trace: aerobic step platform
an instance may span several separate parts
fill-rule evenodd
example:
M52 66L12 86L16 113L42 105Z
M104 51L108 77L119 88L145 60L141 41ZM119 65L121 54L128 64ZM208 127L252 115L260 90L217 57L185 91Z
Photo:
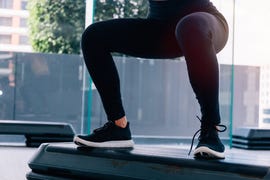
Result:
M232 141L233 142L232 146L235 147L244 149L265 150L270 150L270 129L265 129L249 127L241 127L243 128L238 128L233 132L233 136Z
M0 120L0 134L19 135L24 135L26 139L26 145L29 147L38 147L41 143L48 142L69 142L73 141L74 133L75 135L73 128L70 124L65 123L53 122L48 122L26 121L4 120Z
M242 153L228 154L225 160L196 160L187 155L188 150L174 147L166 147L162 146L158 147L152 146L137 145L132 149L113 149L79 148L72 143L57 143L55 144L42 144L36 153L29 162L29 167L33 170L26 175L28 180L39 180L43 179L50 180L71 180L102 179L115 179L120 180L124 179L135 180L172 180L176 179L191 180L198 179L217 180L253 180L257 179L266 180L270 180L270 159L254 157L246 156Z

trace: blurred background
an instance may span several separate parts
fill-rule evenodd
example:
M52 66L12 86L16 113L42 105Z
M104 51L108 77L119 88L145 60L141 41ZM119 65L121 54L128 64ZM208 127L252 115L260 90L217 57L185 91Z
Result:
M91 23L114 18L135 17L147 17L147 0L6 0L0 0L0 120L21 120L66 122L72 124L77 133L87 133L103 124L106 119L100 99L84 65L80 49L80 40L83 30ZM270 52L268 48L270 40L270 24L268 20L270 16L270 2L266 0L253 1L249 0L212 0L213 4L225 15L230 27L230 33L229 40L224 50L218 54L220 66L220 103L222 122L230 129L221 135L225 142L230 143L233 130L238 127L251 127L270 128ZM149 59L141 59L118 54L113 54L120 75L123 100L134 137L140 140L166 140L172 142L180 143L191 139L200 124L195 115L200 115L199 107L189 83L184 58L159 60ZM0 135L0 141L8 140L5 135ZM22 141L19 137L11 141Z

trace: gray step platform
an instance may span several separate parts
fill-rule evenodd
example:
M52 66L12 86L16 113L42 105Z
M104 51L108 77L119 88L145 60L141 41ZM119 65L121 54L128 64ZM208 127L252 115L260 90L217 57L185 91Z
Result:
M73 128L70 124L66 123L54 122L49 122L29 121L25 121L5 120L0 120L0 134L15 135L24 135L26 139L26 145L30 147L36 147L45 142L69 142L73 141L73 138L75 133Z
M96 179L140 179L149 180L153 179L158 180L180 179L191 180L195 179L222 180L245 180L266 179L270 180L270 159L266 160L257 158L252 161L251 157L243 158L243 153L227 155L225 160L196 160L186 154L189 150L172 147L161 147L137 145L132 149L108 149L86 148L79 148L71 143L58 143L56 144L42 144L39 149L30 161L29 166L33 171L27 174L27 180L38 180L45 179L49 180Z
M243 127L241 128L236 128L233 133L232 140L233 144L232 142L233 147L241 148L245 149L264 150L269 150L270 148L270 129L266 129L251 127Z

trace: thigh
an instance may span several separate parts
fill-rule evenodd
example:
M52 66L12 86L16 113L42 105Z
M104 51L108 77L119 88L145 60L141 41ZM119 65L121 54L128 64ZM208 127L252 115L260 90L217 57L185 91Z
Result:
M212 44L215 49L216 53L223 49L227 41L228 37L228 30L227 23L225 22L217 15L206 12L196 12L186 16L179 21L177 27L179 29L183 28L187 28L187 31L192 32L191 30L197 29L194 31L197 32L205 32L201 34L207 34L205 35L210 36Z
M111 52L117 52L122 53L133 56L145 58L171 58L181 56L181 51L176 40L175 35L175 26L169 23L161 22L157 20L149 19L133 18L135 19L115 19L96 23L90 26L99 34L99 43L103 43L106 48Z

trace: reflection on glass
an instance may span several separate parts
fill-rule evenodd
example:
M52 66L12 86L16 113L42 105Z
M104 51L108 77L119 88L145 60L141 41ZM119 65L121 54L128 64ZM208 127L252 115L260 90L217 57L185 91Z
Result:
M235 93L242 94L243 98L242 101L244 105L242 109L242 116L238 116L234 115L234 128L248 126L264 128L270 128L268 109L270 108L268 99L270 99L269 94L269 61L270 51L268 50L268 46L270 39L269 33L270 28L270 24L265 22L270 17L269 8L270 2L266 0L261 0L257 7L259 8L254 8L254 1L250 0L244 1L235 1L235 43L235 64L245 68L242 71L242 76L237 78L239 79L238 83L242 83L242 79L244 79L245 84L241 90L235 89ZM254 13L250 14L251 10ZM234 102L237 104L238 100Z
M13 113L14 101L14 89L15 85L14 64L14 58L13 54L9 53L0 53L0 110L1 108L0 115L0 119L13 119L14 111Z
M54 54L20 53L5 54L1 54L0 67L0 81L1 99L0 104L1 110L0 115L0 119L13 120L51 121L71 123L76 131L80 133L82 109L82 73L81 71L82 63L80 55L58 55Z

